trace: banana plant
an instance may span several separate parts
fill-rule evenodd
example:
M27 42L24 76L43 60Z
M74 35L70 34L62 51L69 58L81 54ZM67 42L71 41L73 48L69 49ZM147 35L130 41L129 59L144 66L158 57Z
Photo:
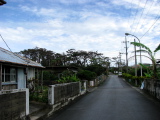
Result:
M148 47L145 45L141 43L135 42L131 42L131 44L133 44L135 46L143 48L144 49L138 50L136 50L136 52L140 52L140 51L148 54L148 57L146 58L148 58L152 61L153 71L153 78L156 78L154 79L158 78L157 69L156 65L156 61L155 56L156 52L160 50L160 44L158 45L156 49L152 52L149 47Z

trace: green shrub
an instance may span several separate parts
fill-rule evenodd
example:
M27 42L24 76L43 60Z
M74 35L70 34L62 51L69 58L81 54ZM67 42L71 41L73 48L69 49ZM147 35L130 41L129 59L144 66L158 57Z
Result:
M132 79L132 75L127 73L122 73L122 76L127 80Z
M88 70L82 70L77 73L78 78L80 78L82 80L91 80L95 79L97 75L96 74L95 72L92 72Z
M73 82L77 82L81 80L75 75L77 74L70 74L72 75L66 74L67 75L62 74L64 75L58 80L55 80L59 83L64 83Z
M40 87L36 87L36 91L35 91L31 93L30 94L29 99L32 101L34 101L46 103L48 102L48 87L47 86L43 86L43 90L40 92L41 87L40 89Z
M106 68L99 64L94 64L93 65L89 65L83 69L89 71L90 71L97 75L98 76L102 75L101 74L106 72Z

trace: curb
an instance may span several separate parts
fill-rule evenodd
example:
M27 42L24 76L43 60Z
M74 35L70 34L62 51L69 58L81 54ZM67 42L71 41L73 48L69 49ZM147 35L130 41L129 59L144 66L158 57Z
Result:
M94 88L89 90L88 88L87 92L90 92L88 93L92 92L98 88L99 87L94 87Z

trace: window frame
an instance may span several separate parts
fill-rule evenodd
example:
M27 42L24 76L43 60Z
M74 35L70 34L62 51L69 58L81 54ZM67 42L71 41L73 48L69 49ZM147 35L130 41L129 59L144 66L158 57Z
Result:
M2 65L2 84L9 83L17 83L17 68L13 66L6 66ZM7 76L8 78L9 79L6 78ZM13 77L14 79L15 80L12 79Z

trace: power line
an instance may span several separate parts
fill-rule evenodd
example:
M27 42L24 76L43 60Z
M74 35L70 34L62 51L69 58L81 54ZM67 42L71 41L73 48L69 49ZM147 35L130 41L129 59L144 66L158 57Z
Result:
M143 8L143 12L142 10L138 23L137 21L137 25L133 33L134 34L137 29L140 22L142 16L144 12L144 10L148 1L149 0L146 0L145 4Z
M149 31L156 23L160 18L159 13L160 15L160 9L158 12L158 16L157 14L156 19L154 22L149 28L141 37L140 39L142 39ZM159 0L158 4L160 2Z
M160 18L160 15L157 19L150 27L141 37L140 39L142 39L149 31L155 24Z
M6 42L3 38L1 34L0 35L5 44L12 53L13 53L9 46L8 46Z
M131 25L133 26L135 22L137 16L139 4L140 4L140 0L139 0L137 9L136 10L133 22ZM130 27L131 28L130 33L132 32L132 28Z
M130 12L128 22L128 26L130 29L129 19L130 21L131 13L131 8L133 4L133 0L131 1Z
M156 3L156 1L153 1L145 15L144 19L146 18L146 17L153 5L153 3ZM141 23L144 23L145 20L143 20Z
M14 55L26 62L27 62L27 65L30 61L25 58L26 59L24 59L17 54L13 52L12 51L6 42L3 38L1 34L0 35L5 44L8 48L13 54Z

